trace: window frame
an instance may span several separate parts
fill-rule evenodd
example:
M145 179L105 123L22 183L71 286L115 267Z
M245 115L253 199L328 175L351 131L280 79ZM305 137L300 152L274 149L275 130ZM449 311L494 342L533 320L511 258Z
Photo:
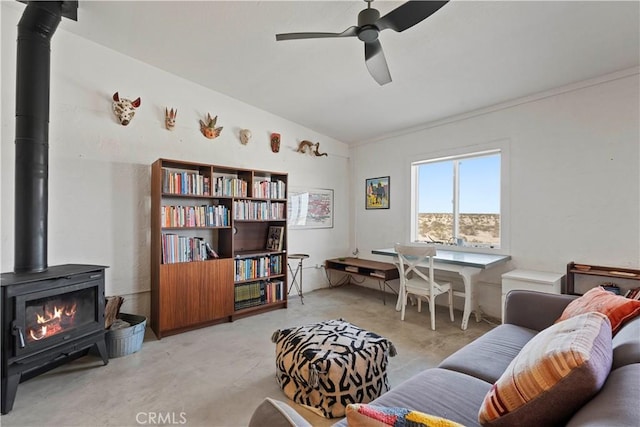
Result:
M434 243L436 247L448 250L464 252L477 252L499 254L509 254L510 241L509 182L508 183L510 158L509 150L510 140L501 140L490 143L422 154L414 156L409 160L409 199L410 203L408 240L416 243L418 232L417 228L418 218L418 192L419 188L418 177L418 167L423 164L441 161L460 160L494 154L500 154L500 248L449 245Z

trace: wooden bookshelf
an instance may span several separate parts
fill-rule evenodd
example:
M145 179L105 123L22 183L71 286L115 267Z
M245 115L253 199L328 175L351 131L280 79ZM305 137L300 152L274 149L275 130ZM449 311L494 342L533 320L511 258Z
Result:
M177 333L271 310L287 307L286 285L287 281L286 254L287 174L159 158L152 166L151 201L151 327L158 338ZM266 249L269 226L283 227L284 233L281 251L271 251ZM239 267L252 269L260 266L263 270L239 277Z

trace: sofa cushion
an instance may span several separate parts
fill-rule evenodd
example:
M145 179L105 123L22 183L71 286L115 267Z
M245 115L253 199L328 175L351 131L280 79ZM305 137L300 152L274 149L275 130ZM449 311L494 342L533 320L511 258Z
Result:
M438 367L467 374L483 380L493 384L502 374L524 345L536 335L538 331L513 325L501 325L490 331L446 358Z
M610 321L613 335L615 335L624 323L632 319L640 314L640 301L627 298L612 293L599 286L589 290L583 295L570 303L564 310L557 322L567 319L571 317L592 311L596 311L604 314L608 316Z
M640 400L640 363L635 363L611 371L605 384L598 394L575 414L568 423L566 427L599 427L603 426L614 427L624 427L637 425L640 417L640 408L638 404Z
M465 427L462 425L443 418L404 408L392 407L392 408L366 404L348 404L346 411L346 416L349 427L404 427L408 426L415 427Z
M626 323L623 326L613 338L612 344L613 346L613 361L612 370L622 366L634 363L640 363L640 317L636 317L636 318Z
M269 398L265 398L259 406L254 411L248 425L250 427L260 427L264 426L275 427L311 427L311 425L290 406L283 402Z
M401 407L444 418L464 425L469 427L478 425L477 413L484 397L491 388L491 384L470 376L458 372L437 368L431 368L411 377L370 403L374 405L388 407ZM337 427L348 425L346 419L334 425Z
M526 344L487 394L480 408L478 419L483 426L541 425L560 425L597 393L604 383L610 370L612 361L611 327L607 316L597 312L592 312L576 316L554 325L542 331Z

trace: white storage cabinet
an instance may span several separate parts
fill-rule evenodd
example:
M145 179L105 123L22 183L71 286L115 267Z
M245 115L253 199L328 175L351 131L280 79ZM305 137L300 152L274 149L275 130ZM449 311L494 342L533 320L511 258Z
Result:
M509 291L517 289L520 290L530 290L549 293L561 294L561 282L565 274L548 272L527 270L516 269L502 275L502 300L501 304L502 310L502 320L504 323L504 311L506 295Z

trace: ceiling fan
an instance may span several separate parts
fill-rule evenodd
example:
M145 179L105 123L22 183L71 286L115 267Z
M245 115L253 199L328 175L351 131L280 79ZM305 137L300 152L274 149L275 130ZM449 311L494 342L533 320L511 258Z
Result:
M380 30L391 29L397 32L401 32L424 20L445 5L449 1L408 1L380 18L379 11L371 7L372 0L365 0L368 4L366 9L358 13L358 25L350 27L340 33L310 32L276 34L276 41L300 39L321 38L350 37L357 36L365 45L365 62L370 74L381 86L392 81L391 77L381 44L378 39Z

